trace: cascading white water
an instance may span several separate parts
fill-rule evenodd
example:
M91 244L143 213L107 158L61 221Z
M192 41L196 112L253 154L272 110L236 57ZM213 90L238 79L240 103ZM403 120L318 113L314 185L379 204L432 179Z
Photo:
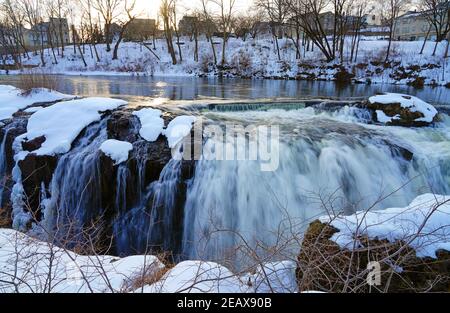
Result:
M49 195L46 194L45 189L40 191L43 194L41 203L43 211L43 218L40 225L44 227L49 234L66 237L71 236L70 240L76 241L77 237L72 234L80 233L85 222L90 218L102 214L101 199L99 184L100 169L99 164L99 146L107 139L106 124L106 120L99 122L88 127L76 146L68 153L60 157L49 188ZM60 234L53 234L57 229ZM70 230L70 234L65 233Z
M5 177L7 165L6 154L6 145L8 134L10 130L8 126L6 126L4 130L3 138L0 147L0 205L2 205L3 201L3 194L6 182L6 177Z
M180 234L180 228L182 217L182 212L177 212L177 208L180 208L178 201L179 196L181 168L181 161L173 159L163 168L158 181L153 182L148 186L144 196L137 206L128 211L123 211L127 206L120 206L121 212L115 220L113 227L114 234L116 241L117 250L119 254L129 254L139 252L148 252L157 249L161 249L165 251L176 251L180 244L181 239ZM118 182L122 188L127 179L120 179Z
M258 112L211 113L206 115L214 121L248 124L280 125L282 133L280 147L280 161L278 169L273 172L261 172L259 161L198 161L195 176L188 189L185 211L183 252L189 258L221 259L228 253L232 253L244 242L254 248L259 241L269 246L278 243L307 226L308 222L330 210L348 213L374 206L374 209L406 205L418 195L431 190L437 193L450 194L450 122L445 121L434 128L411 129L396 127L386 127L357 123L365 118L359 109L346 107L333 112L324 112L309 108L291 111L277 110ZM405 160L404 149L410 150L414 155L411 161ZM206 145L222 144L220 140L214 138L206 141Z

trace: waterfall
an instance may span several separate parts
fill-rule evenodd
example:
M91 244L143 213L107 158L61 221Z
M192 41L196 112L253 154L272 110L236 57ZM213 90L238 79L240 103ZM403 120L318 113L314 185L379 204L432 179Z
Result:
M11 129L7 126L6 126L3 131L3 138L1 142L0 151L0 205L4 204L3 203L3 194L6 182L7 177L6 176L7 165L6 152L6 145L8 134L10 130Z
M61 156L58 161L48 192L41 190L43 194L42 204L43 218L40 225L44 227L47 233L63 240L69 240L74 243L81 239L82 228L93 219L104 213L104 207L102 207L100 181L101 174L99 160L100 153L99 146L107 139L106 124L106 119L88 127L70 152Z
M237 247L243 245L243 241L251 247L276 245L282 239L290 238L305 229L312 220L331 211L349 214L365 208L382 209L388 207L405 206L418 195L431 190L436 193L450 194L450 153L448 125L435 128L412 129L395 127L386 127L361 124L366 117L359 110L355 111L347 107L341 110L322 112L309 108L286 112L282 110L255 112L211 113L206 115L216 122L279 124L282 129L278 170L263 173L260 169L260 161L211 161L204 158L198 162L194 178L188 187L184 221L183 253L189 258L201 258L219 260L228 254L235 253ZM222 140L210 137L205 144L214 146L223 144ZM407 151L411 151L414 155L410 161ZM428 151L436 151L432 156ZM228 145L231 139L226 138Z
M139 252L160 251L171 251L176 254L180 247L181 240L182 212L184 200L182 196L183 183L181 179L181 161L171 159L161 172L159 180L151 183L146 190L145 195L137 206L127 211L121 210L122 213L117 217L114 223L114 235L116 239L118 252L125 255ZM118 187L123 185L124 179L118 179Z

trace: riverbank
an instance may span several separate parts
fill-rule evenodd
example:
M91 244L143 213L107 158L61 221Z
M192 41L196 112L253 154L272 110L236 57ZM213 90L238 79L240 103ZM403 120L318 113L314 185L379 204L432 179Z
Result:
M181 46L183 62L177 53L178 64L173 65L163 40L156 40L155 51L151 45L152 53L140 43L123 43L119 49L118 60L112 60L112 53L107 53L104 45L97 45L100 61L97 61L89 46L84 47L86 65L85 67L78 51L74 51L72 47L66 47L66 56L62 58L58 56L54 57L50 50L45 51L45 66L42 66L40 55L34 55L23 61L23 66L35 68L21 71L10 71L11 74L29 73L35 71L54 74L94 76L105 75L128 76L181 77L230 77L272 79L335 81L347 84L351 82L365 84L388 84L411 85L419 88L427 85L434 86L447 86L450 82L450 68L448 60L443 58L446 42L438 44L436 55L432 55L434 43L430 42L426 45L423 54L419 54L423 43L418 41L409 42L394 42L390 61L385 64L384 60L387 41L377 40L362 40L356 62L324 62L320 51L305 51L301 58L297 60L294 44L288 39L279 40L281 56L279 61L272 39L244 40L231 38L228 44L226 66L215 66L210 44L205 41L199 41L199 62L194 61L194 43L185 37ZM216 37L217 60L221 60L221 40ZM345 60L349 58L349 51L345 51Z

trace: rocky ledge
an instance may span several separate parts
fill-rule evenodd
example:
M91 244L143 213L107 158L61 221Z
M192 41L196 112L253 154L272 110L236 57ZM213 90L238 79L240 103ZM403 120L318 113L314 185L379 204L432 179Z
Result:
M390 209L374 212L363 212L347 217L326 217L312 222L307 230L298 256L297 271L297 279L299 291L310 290L319 290L333 292L450 292L450 247L449 243L450 227L448 220L449 205L448 197L429 195L423 195L414 200L409 207L401 209Z

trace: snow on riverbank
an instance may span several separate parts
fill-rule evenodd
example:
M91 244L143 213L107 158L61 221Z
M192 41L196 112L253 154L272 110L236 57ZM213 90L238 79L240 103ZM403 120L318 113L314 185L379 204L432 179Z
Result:
M156 41L156 53L160 60L139 43L124 43L119 47L119 60L112 60L112 53L107 53L104 45L97 46L102 61L98 62L88 54L85 55L88 66L84 66L79 55L71 52L63 59L59 58L57 64L53 64L53 56L50 51L46 52L46 67L38 69L49 73L75 75L144 75L167 76L219 76L219 71L214 65L210 44L203 39L199 41L199 62L194 61L194 43L187 38L183 38L181 47L183 58L183 62L173 65L164 40L160 39ZM448 59L443 58L446 42L438 43L436 55L432 55L435 42L429 42L426 46L423 54L419 54L423 41L399 41L393 43L391 65L387 66L383 64L387 41L365 38L360 43L360 48L357 61L350 64L344 62L347 71L354 74L357 81L364 82L369 79L373 83L387 83L404 84L411 83L417 77L424 77L424 84L433 84L444 85L450 82L450 68ZM302 53L302 57L297 60L295 47L289 38L279 40L281 60L278 60L277 53L272 39L249 39L244 42L240 39L230 38L227 47L227 69L221 73L225 76L235 76L269 78L288 78L333 80L338 68L336 62L328 63L323 62L323 57L319 49ZM34 56L24 64L35 66L40 66L40 56ZM221 59L221 48L222 42L220 38L215 38L217 59ZM349 58L350 52L346 47L344 54Z
M133 149L133 145L131 143L127 142L111 139L104 142L103 142L99 149L106 155L110 157L115 163L115 165L117 165L126 161L127 161L129 156L129 152Z
M426 194L418 197L408 206L404 208L390 208L378 211L362 211L350 216L341 216L333 218L327 217L321 217L322 222L331 222L331 225L340 230L336 233L330 238L343 248L353 249L355 234L360 235L366 235L370 238L386 239L392 242L398 240L402 240L416 250L417 257L436 257L436 251L441 249L450 251L450 197L430 194Z
M0 85L0 120L8 119L12 117L14 113L18 112L20 110L28 107L35 104L42 103L49 103L57 101L66 100L75 98L75 96L67 95L54 91L42 88L34 89L29 93L25 95L22 90L19 89L12 86L4 85Z
M72 143L84 128L92 123L100 120L102 112L115 109L128 103L122 100L103 98L86 98L86 99L66 101L42 109L33 114L29 119L27 127L27 133L21 136L29 141L45 135L45 140L39 149L32 152L38 155L52 155L66 153L71 149Z

